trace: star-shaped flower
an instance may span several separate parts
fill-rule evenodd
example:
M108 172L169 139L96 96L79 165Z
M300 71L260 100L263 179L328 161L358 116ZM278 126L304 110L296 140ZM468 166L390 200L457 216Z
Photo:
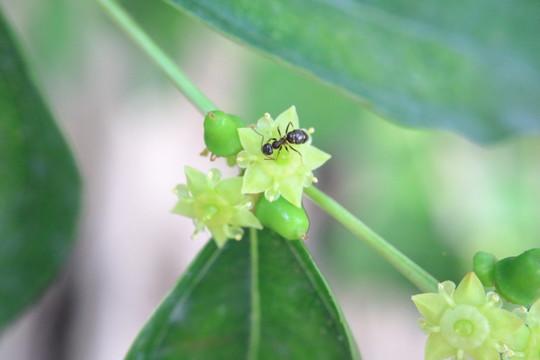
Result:
M185 166L185 173L187 180L187 185L181 184L176 187L175 191L179 199L172 212L192 218L196 227L194 235L207 228L211 233L218 246L223 246L230 237L240 241L243 234L243 227L263 228L260 222L250 210L253 205L250 197L241 193L242 177L235 177L222 180L219 170L213 168L207 175L193 168Z
M513 338L516 343L518 347L521 345L520 351L516 351L509 359L536 360L540 360L540 298L531 307L527 313L526 320L526 326L523 326L519 335Z
M530 336L527 348L524 355L524 360L540 360L540 298L532 305L528 313L527 318L527 325L530 330Z
M426 360L461 359L471 358L477 360L500 360L500 354L511 351L506 342L524 323L523 319L511 312L501 308L502 302L497 294L492 292L486 295L483 285L474 273L468 273L456 289L454 282L446 281L439 285L439 292L415 295L411 298L419 311L423 315L422 328L429 334L424 355Z
M245 169L242 192L248 194L264 193L267 200L273 201L282 196L296 207L301 207L303 188L309 186L316 181L312 171L326 162L332 156L311 145L311 131L306 131L309 137L307 143L295 145L288 144L280 149L274 149L274 153L270 156L264 156L261 147L271 139L279 139L286 135L287 131L299 129L298 117L294 105L276 117L275 122L269 114L265 114L257 123L256 127L238 129L241 144L244 150L237 155L237 162L240 167Z

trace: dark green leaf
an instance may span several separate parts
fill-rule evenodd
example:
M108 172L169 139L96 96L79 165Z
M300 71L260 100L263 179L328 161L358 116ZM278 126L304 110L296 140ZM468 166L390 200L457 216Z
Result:
M54 277L65 260L72 243L79 200L79 177L70 153L50 114L29 77L25 66L4 19L0 12L0 329L40 295Z
M540 130L540 23L540 1L524 0L517 3L505 0L458 1L435 2L426 0L412 2L404 0L362 1L345 0L339 1L280 0L272 1L228 0L169 0L187 11L203 19L216 28L257 48L278 57L354 94L376 112L399 123L414 126L452 129L472 138L487 141L498 139L513 134Z
M266 230L258 233L258 239L250 239L247 235L241 242L229 241L223 249L218 249L213 241L209 242L190 267L182 279L157 310L138 337L128 354L127 359L353 359L359 357L342 316L327 286L306 250L302 242L285 240L273 233Z

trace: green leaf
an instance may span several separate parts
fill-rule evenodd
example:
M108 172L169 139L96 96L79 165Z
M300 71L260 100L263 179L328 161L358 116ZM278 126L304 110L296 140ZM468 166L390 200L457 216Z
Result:
M46 106L38 93L29 76L22 58L17 49L7 24L0 11L0 329L36 299L53 279L64 261L72 244L79 201L79 178L73 159Z
M174 4L204 20L217 29L258 49L271 54L355 95L367 106L388 119L410 126L450 129L482 141L492 141L509 135L540 130L540 46L538 41L540 10L540 1L524 0L518 4L505 0L454 1L436 2L425 0L411 2L406 0L360 1L345 0L339 1L280 0L274 1L228 0L169 0Z
M248 234L240 242L230 241L219 250L212 240L206 245L178 284L156 311L136 340L126 359L348 359L359 358L353 339L349 335L347 326L330 292L302 242L285 240L267 229L250 238Z

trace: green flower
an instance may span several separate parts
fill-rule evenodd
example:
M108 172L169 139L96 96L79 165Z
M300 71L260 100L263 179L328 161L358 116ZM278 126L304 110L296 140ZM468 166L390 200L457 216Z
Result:
M244 150L237 155L237 162L240 167L246 168L242 188L242 193L253 194L264 192L265 198L272 202L282 196L296 207L301 207L303 188L309 186L316 181L312 171L326 162L331 156L311 145L311 137L307 143L299 145L293 145L294 150L275 150L271 157L265 156L261 150L262 144L273 138L277 139L285 135L286 130L299 129L299 124L296 109L292 106L277 117L274 122L269 114L265 114L257 123L256 128L242 128L238 129L241 144ZM314 131L308 131L309 135Z
M527 339L524 346L521 347L522 351L513 353L509 359L536 360L540 360L540 300L537 300L531 307L527 314L526 322L526 326L523 327L521 337L517 339L517 341L522 340L519 342L524 343L523 339Z
M474 273L468 273L456 289L455 283L448 281L439 284L439 292L415 295L411 298L419 311L423 316L422 327L428 334L428 338L425 351L425 360L460 359L471 358L477 360L500 360L500 354L511 351L505 340L513 335L525 322L518 315L501 308L502 302L497 294L492 292L486 295L483 285Z
M187 180L187 185L181 184L176 187L175 191L179 199L172 212L192 218L195 225L195 235L207 227L219 247L223 246L230 237L240 241L243 234L243 227L263 228L251 210L253 203L249 197L241 193L242 177L235 177L222 180L219 170L213 168L207 175L193 168L185 166L185 173Z

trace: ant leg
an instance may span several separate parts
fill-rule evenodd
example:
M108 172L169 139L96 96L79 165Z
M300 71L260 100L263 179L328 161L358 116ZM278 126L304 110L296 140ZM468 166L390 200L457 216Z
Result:
M287 134L289 131L288 131L290 126L293 125L291 121L290 121L287 126L286 129L285 133Z
M292 150L299 154L300 157L302 157L302 155L298 150L291 146L289 146Z
M278 159L281 152L284 146L281 146L278 151L276 158L276 161Z

